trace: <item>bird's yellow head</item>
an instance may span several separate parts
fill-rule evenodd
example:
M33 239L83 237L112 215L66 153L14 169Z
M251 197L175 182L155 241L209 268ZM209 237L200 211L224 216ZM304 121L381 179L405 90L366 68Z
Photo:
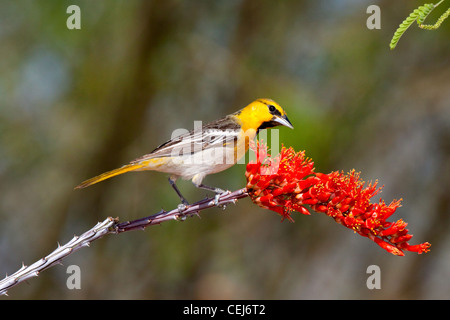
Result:
M244 131L251 130L255 130L256 133L260 130L281 125L294 129L292 125L288 119L286 113L278 103L270 99L257 99L239 111L234 114L235 118L240 122Z

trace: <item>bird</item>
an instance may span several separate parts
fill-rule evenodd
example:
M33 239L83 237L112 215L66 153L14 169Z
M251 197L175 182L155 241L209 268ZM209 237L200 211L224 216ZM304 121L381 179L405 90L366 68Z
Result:
M226 116L173 138L155 148L152 152L140 157L121 167L101 174L80 183L75 189L81 189L118 175L129 172L151 170L170 174L168 180L184 206L190 204L183 196L176 185L176 180L180 177L185 180L191 180L195 187L211 191L217 195L215 199L217 203L218 196L225 192L222 188L206 186L202 182L207 175L226 170L238 162L248 150L250 141L254 139L260 130L282 125L294 129L282 107L272 99L261 98L252 102L242 109Z

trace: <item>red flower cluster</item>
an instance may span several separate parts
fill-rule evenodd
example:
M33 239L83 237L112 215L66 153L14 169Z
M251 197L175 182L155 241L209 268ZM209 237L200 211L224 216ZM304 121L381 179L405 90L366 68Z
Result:
M370 239L387 251L395 255L404 255L403 250L416 252L420 254L429 251L430 244L426 242L418 245L409 245L407 241L411 239L412 235L408 234L407 223L400 219L394 223L386 221L400 206L400 200L395 200L388 205L382 200L377 203L371 203L370 199L381 190L376 183L365 186L365 182L360 179L359 173L352 171L347 174L336 171L326 174L314 172L314 164L311 159L305 158L305 151L296 153L293 149L283 147L279 155L275 158L271 158L268 154L266 145L262 145L258 142L255 147L254 143L251 148L256 152L256 161L249 162L246 169L247 189L252 201L263 208L269 209L292 221L291 212L297 211L303 214L310 214L305 205L309 205L312 210L324 213L333 218L339 223L361 235Z

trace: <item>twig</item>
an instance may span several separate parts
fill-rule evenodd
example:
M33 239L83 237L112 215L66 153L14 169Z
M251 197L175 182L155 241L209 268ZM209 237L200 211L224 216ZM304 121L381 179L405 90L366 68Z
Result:
M64 258L76 251L84 247L88 247L92 242L108 234L117 234L138 229L142 230L149 226L172 220L183 220L194 215L198 215L200 211L206 209L214 207L221 207L225 209L226 205L230 203L235 203L237 200L248 196L246 188L242 188L233 192L228 192L220 195L217 199L213 198L207 198L193 204L180 207L167 212L163 210L157 213L144 218L120 223L118 219L109 217L102 222L97 223L94 227L79 236L75 236L67 243L61 246L59 245L53 252L29 266L22 265L20 269L14 273L0 280L0 295L7 295L7 291L11 288L24 281L36 276L44 270L61 263Z

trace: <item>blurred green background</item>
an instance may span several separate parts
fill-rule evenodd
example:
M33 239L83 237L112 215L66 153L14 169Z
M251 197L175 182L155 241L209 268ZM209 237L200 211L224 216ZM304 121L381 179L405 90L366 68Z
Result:
M110 216L131 220L176 207L179 201L163 174L150 172L123 175L83 190L72 190L82 180L117 167L152 150L170 137L175 128L193 128L193 120L210 121L237 110L259 97L273 98L284 107L296 129L279 128L281 143L303 151L314 160L317 172L357 169L365 181L377 180L385 187L380 196L388 202L403 197L403 205L390 220L404 218L413 237L411 243L432 242L431 252L422 256L407 252L405 258L391 255L366 238L362 238L322 214L294 215L295 223L282 222L275 213L259 208L246 198L224 211L213 208L183 222L169 222L139 231L104 238L68 257L63 263L10 290L8 299L450 299L449 181L450 175L450 21L445 21L437 31L423 31L415 25L406 32L393 52L388 49L390 40L399 23L424 1L288 1L243 0L85 1L0 1L0 272L10 274L50 253L53 249ZM224 172L209 176L204 183L232 190L245 186L244 165L238 165ZM381 7L381 30L368 30L366 8L373 3ZM73 263L81 267L81 290L68 290L66 268ZM381 290L370 290L366 287L367 267L374 264L381 268ZM68 30L66 8L73 3L81 8L81 30ZM180 189L190 201L204 197L205 192L196 190L189 182L179 182ZM446 0L429 18L432 23L449 5Z

